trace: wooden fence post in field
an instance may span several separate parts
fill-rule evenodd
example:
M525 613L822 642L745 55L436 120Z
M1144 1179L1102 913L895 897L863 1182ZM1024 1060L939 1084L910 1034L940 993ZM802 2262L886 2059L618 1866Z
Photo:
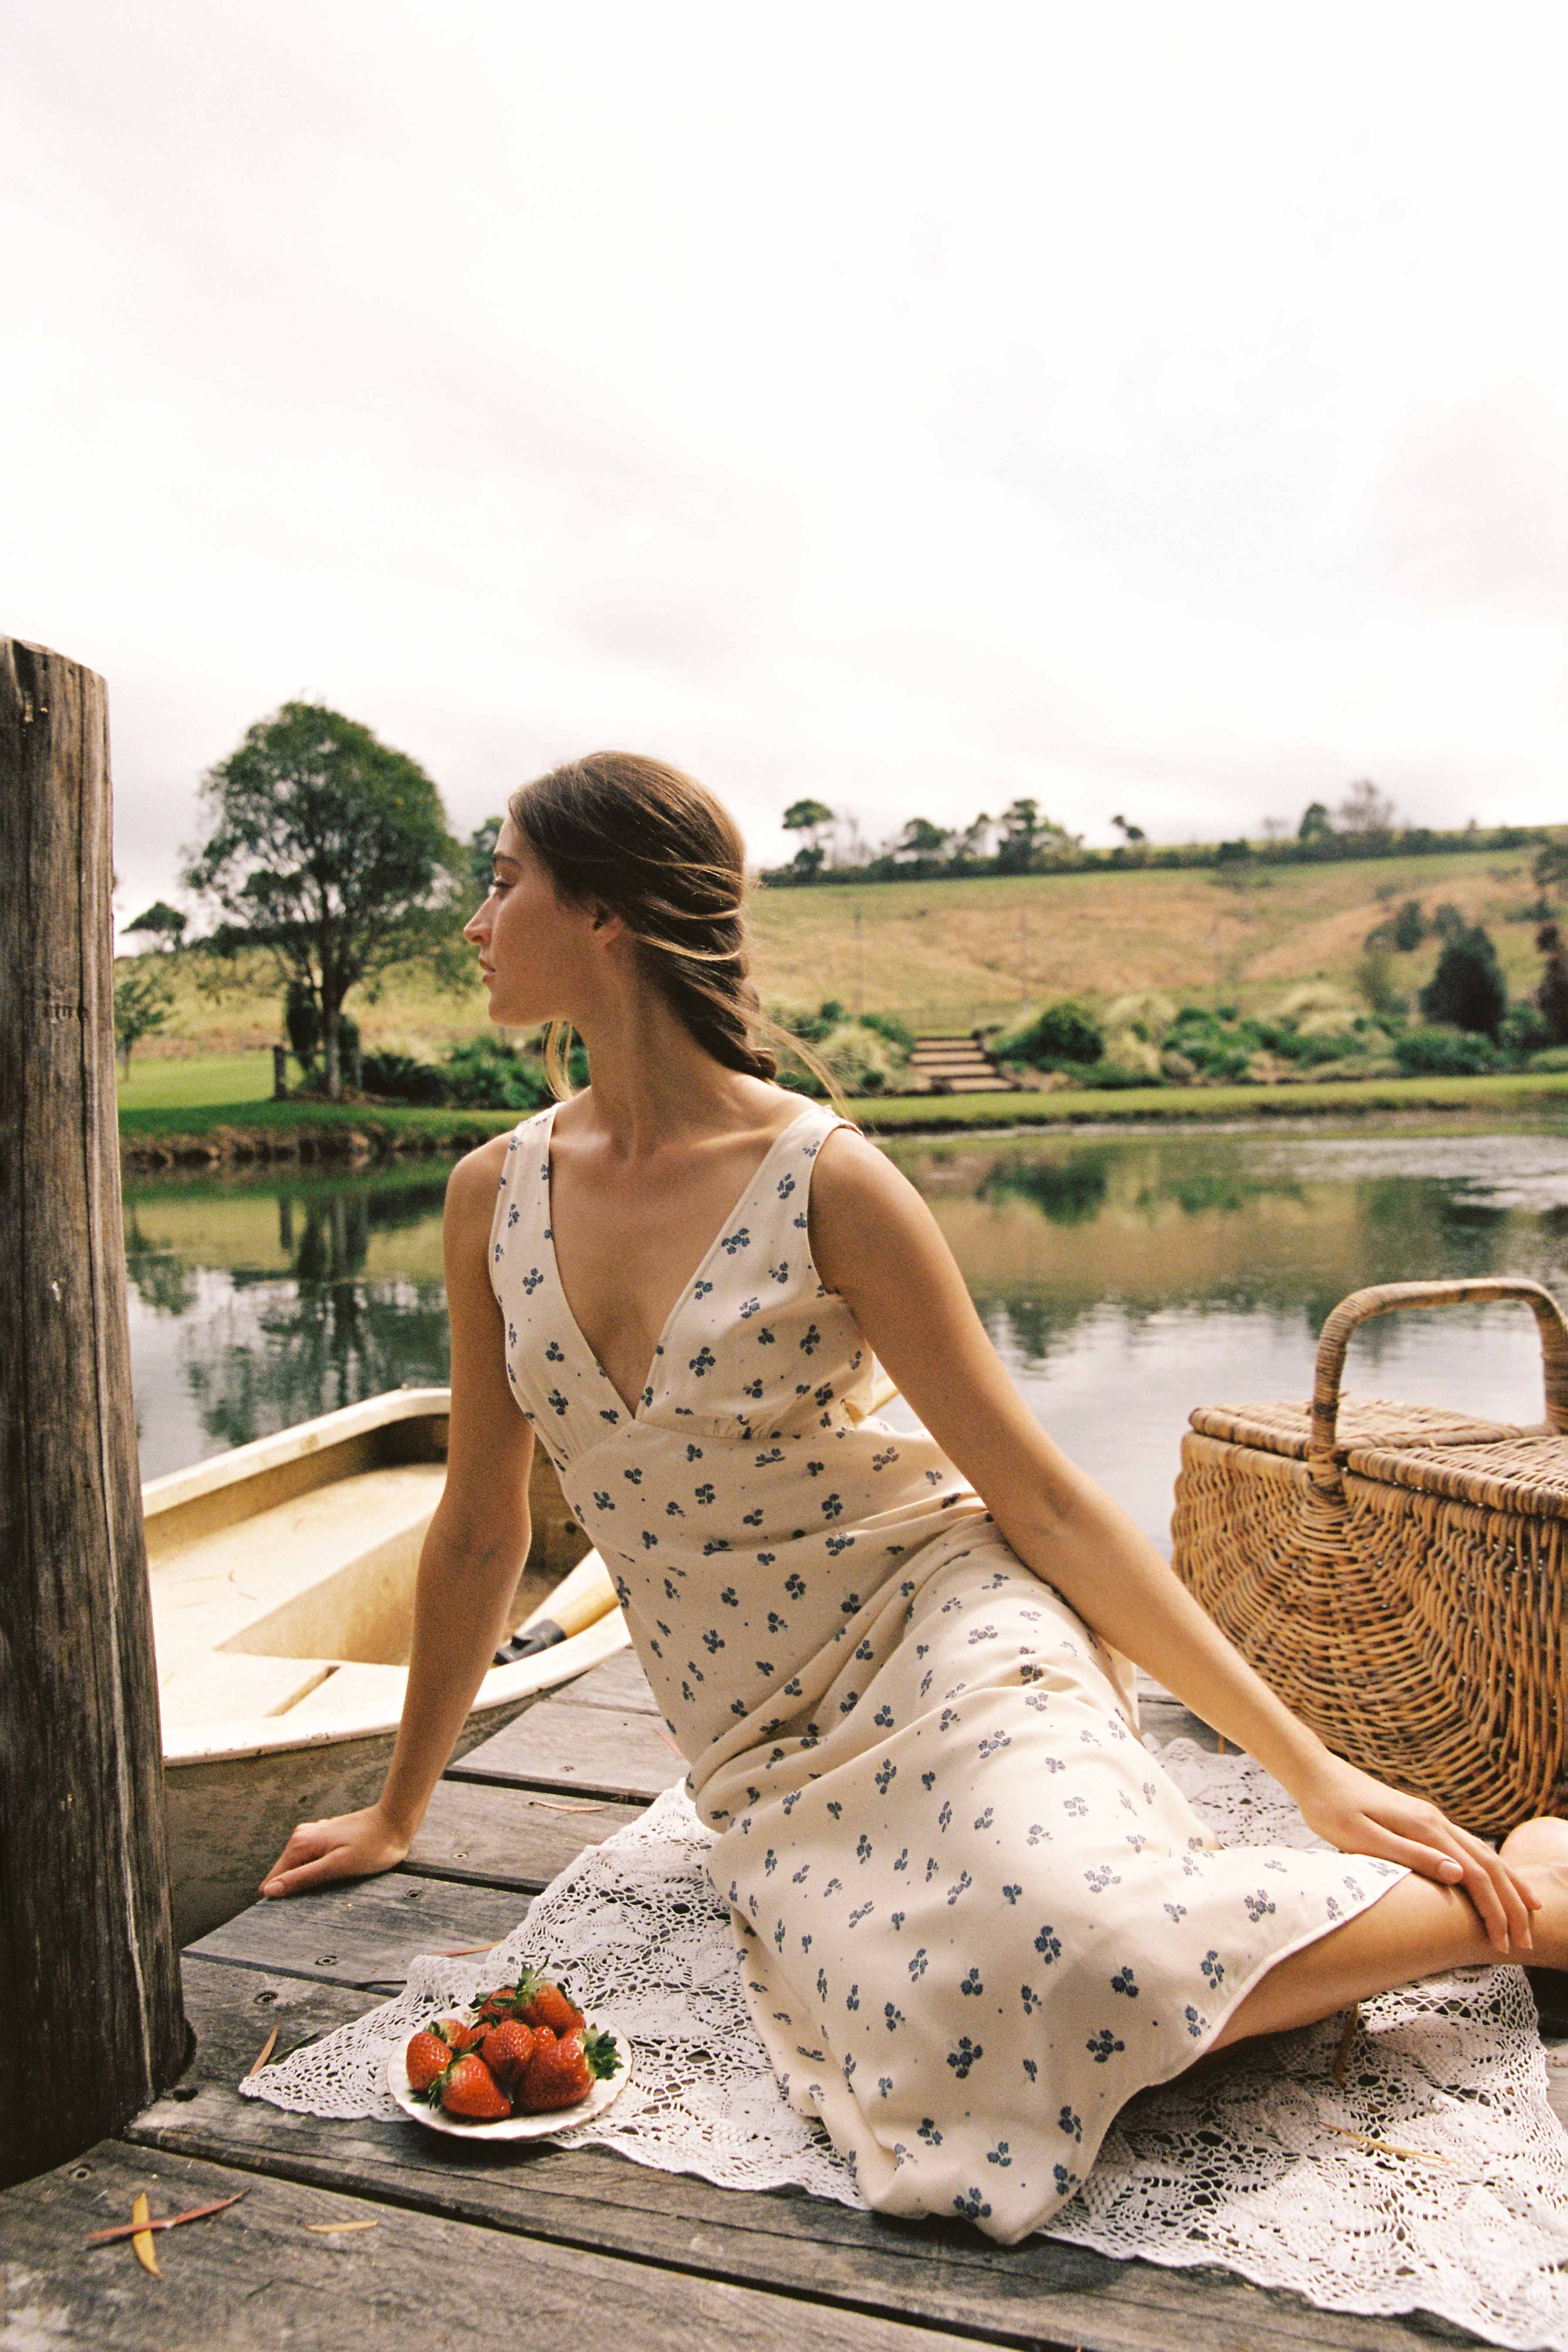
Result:
M174 2077L186 2045L170 1920L159 1715L130 1374L113 1074L110 805L105 686L97 674L47 649L0 638L0 2184L58 2163L118 2127Z

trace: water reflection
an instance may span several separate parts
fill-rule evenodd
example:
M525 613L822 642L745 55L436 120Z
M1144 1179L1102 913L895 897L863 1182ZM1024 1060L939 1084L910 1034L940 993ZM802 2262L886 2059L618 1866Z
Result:
M910 1140L892 1152L928 1199L997 1344L1042 1423L1163 1544L1182 1429L1193 1404L1308 1393L1317 1328L1340 1297L1370 1281L1512 1271L1568 1291L1568 1153L1561 1132L1540 1129L1503 1135L1254 1133ZM133 1355L145 1475L164 1470L405 1381L444 1381L448 1359L439 1232L446 1172L426 1164L370 1175L163 1178L126 1186ZM1363 1328L1352 1354L1353 1388L1530 1420L1541 1412L1539 1360L1531 1317L1503 1308L1393 1317Z

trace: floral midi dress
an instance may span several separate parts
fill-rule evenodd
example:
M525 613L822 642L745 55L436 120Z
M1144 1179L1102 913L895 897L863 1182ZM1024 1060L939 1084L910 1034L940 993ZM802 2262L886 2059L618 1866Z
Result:
M1189 2066L1268 1967L1377 1901L1405 1870L1378 1859L1284 1848L1218 1848L1139 1738L1132 1670L1014 1551L935 1442L866 1416L876 1367L849 1309L820 1282L808 1243L812 1163L837 1118L811 1104L777 1137L668 1318L635 1412L629 1413L576 1326L559 1280L550 1227L550 1109L522 1122L510 1140L490 1240L490 1279L503 1315L511 1392L557 1469L567 1501L614 1576L631 1634L714 1840L709 1870L733 1918L753 2019L790 2102L825 2126L871 2206L890 2214L963 2214L1005 2243L1043 2225L1085 2179L1107 2126L1130 2095Z

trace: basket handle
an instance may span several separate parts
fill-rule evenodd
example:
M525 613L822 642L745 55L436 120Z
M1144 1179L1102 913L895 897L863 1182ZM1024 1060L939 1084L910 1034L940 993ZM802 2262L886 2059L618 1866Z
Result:
M1479 1277L1423 1282L1397 1282L1363 1288L1344 1298L1327 1317L1319 1339L1308 1457L1310 1468L1319 1482L1338 1483L1334 1458L1341 1384L1350 1338L1362 1322L1396 1309L1513 1298L1530 1305L1536 1317L1542 1351L1546 1425L1555 1433L1568 1432L1568 1327L1554 1298L1542 1285L1521 1277Z

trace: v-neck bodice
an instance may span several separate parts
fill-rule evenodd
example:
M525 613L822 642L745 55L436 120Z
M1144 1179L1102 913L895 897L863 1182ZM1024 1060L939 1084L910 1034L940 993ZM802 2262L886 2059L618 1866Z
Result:
M732 1253L739 1244L737 1227L754 1194L765 1194L764 1179L774 1158L800 1125L815 1116L808 1106L775 1135L730 1212L716 1231L706 1252L688 1277L671 1307L659 1333L637 1403L629 1406L586 1337L566 1295L553 1237L552 1141L556 1104L550 1105L541 1116L543 1121L542 1152L545 1169L546 1220L541 1236L542 1247L548 1252L550 1275L563 1314L581 1353L591 1360L628 1416L636 1419L654 1400L656 1376L675 1328L689 1300L700 1299L715 1286L703 1284L711 1262L722 1248ZM813 1150L819 1149L822 1137L818 1137Z
M860 1610L909 1555L946 1524L983 1508L932 1441L864 1417L876 1374L873 1358L847 1304L822 1283L808 1245L811 1168L837 1117L810 1104L775 1139L668 1315L635 1411L629 1412L579 1328L561 1286L550 1221L550 1109L521 1124L506 1152L489 1244L489 1278L506 1320L506 1368L514 1396L557 1469L567 1501L614 1575L633 1638L699 1788L709 1762L767 1737L801 1710L813 1658L840 1644Z

